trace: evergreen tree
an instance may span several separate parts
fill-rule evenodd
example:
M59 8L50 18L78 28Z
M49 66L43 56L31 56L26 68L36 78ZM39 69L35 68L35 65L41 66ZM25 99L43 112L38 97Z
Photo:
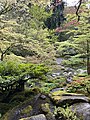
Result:
M45 22L46 26L50 29L54 29L58 27L60 27L61 23L62 24L65 19L64 16L64 12L63 14L64 10L64 2L61 0L52 0L51 3L51 7L52 13L51 17L47 18L47 20Z

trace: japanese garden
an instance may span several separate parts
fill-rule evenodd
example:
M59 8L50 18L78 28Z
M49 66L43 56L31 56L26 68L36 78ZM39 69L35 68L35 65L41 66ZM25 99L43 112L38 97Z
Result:
M90 0L29 0L0 0L0 120L90 120Z

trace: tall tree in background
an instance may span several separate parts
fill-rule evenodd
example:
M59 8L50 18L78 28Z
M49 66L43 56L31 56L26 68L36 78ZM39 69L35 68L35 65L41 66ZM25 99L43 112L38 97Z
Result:
M70 37L67 38L67 41L63 42L61 42L58 50L61 51L62 54L62 51L67 51L68 49L68 53L67 52L64 54L68 54L71 49L72 51L73 49L72 53L74 50L74 52L73 56L70 57L74 59L71 59L74 61L76 58L80 58L81 61L81 58L85 58L87 68L87 72L89 76L90 74L90 19L89 14L90 16L90 10L86 8L86 5L84 4L82 4L81 8L82 12L80 13L81 17L82 18L78 21L80 22L76 21L77 19L76 20L75 15L68 15L69 18L71 22L67 23L65 28L67 30L66 35ZM76 51L78 52L75 52Z
M47 18L47 20L45 22L46 26L50 29L54 29L58 27L61 27L59 26L63 23L64 19L64 12L63 14L64 10L64 2L61 0L52 0L50 4L50 9L52 10L52 14L51 17Z

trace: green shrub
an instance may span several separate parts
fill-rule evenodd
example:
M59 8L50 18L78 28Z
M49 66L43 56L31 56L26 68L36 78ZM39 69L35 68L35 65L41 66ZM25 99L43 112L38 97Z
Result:
M43 64L38 64L24 63L20 63L16 61L8 61L6 62L1 62L0 65L0 74L3 76L9 75L10 77L10 75L13 76L11 75L15 76L16 74L16 76L21 74L22 73L26 73L26 72L32 76L35 77L39 77L43 75L47 75L46 74L49 70L50 69Z
M73 67L78 66L79 64L79 66L84 64L83 60L79 59L81 58L75 58L73 57L68 60L64 60L63 59L62 64L70 67L70 66Z
M1 75L5 76L8 75L18 75L19 73L18 63L19 64L17 61L6 61L8 62L4 62L0 63L0 71Z
M84 77L77 77L76 80L74 80L71 84L67 85L67 91L70 92L77 92L87 94L90 90L90 77L88 76Z
M62 108L62 107L55 108L54 114L58 117L60 117L64 120L80 120L78 117L77 119L76 112L71 110L71 108L67 106L66 108Z
M86 80L85 79L84 83L86 87L86 89L84 89L88 92L86 93L90 93L90 79Z
M49 70L48 67L47 67L43 64L37 64L25 63L21 63L14 61L8 61L6 62L1 62L0 65L0 75L1 73L0 82L4 81L3 82L3 83L5 82L9 83L8 84L14 80L15 81L28 79L29 76L30 78L31 80L31 78L34 79L34 84L36 80L36 79L41 80L46 80L46 75Z
M33 72L31 73L33 77L43 79L41 78L45 78L44 77L47 73L49 70L50 69L43 64L39 64L41 65L35 65L35 66L31 68L30 72Z
M49 94L47 93L49 93L51 89L47 87L41 87L42 94L43 93Z

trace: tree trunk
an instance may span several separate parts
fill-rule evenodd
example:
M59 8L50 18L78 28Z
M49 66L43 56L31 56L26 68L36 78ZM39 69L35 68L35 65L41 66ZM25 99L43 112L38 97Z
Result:
M19 81L19 87L20 91L24 91L24 81Z
M89 76L90 74L90 60L88 56L87 61L87 72Z
M89 76L90 74L90 64L89 51L89 41L87 39L87 72Z
M24 81L21 85L21 90L24 91Z
M3 61L4 55L5 54L1 53L1 61Z

